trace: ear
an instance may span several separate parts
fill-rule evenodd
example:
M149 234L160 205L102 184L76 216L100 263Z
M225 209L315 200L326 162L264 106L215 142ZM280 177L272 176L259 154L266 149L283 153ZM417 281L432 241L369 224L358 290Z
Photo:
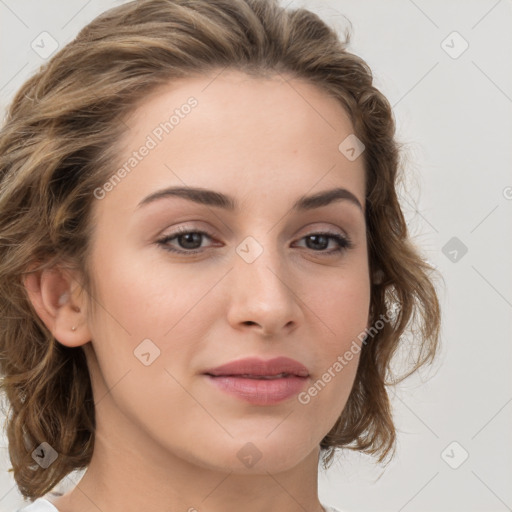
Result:
M23 282L29 298L38 315L53 335L57 341L66 346L75 347L85 344L91 340L91 336L87 322L87 310L86 293L72 273L59 267L55 267L51 269L46 269L29 273L25 278Z

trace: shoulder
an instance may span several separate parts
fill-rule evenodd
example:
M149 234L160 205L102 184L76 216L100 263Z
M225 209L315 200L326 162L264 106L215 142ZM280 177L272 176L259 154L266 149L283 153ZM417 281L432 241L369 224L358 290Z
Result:
M326 505L323 505L323 507L325 510L325 512L342 512L342 511L334 507Z
M20 509L14 512L59 512L57 508L49 501L45 498L39 498L34 501Z
M15 512L59 512L57 508L48 500L45 498L39 498ZM326 512L341 512L340 510L334 507L326 505L322 505Z

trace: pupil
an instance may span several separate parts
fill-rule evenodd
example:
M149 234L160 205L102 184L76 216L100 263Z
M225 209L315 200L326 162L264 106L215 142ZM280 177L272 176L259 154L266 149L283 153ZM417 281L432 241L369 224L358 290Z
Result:
M191 249L195 249L200 247L201 245L201 238L203 236L199 233L186 233L188 234L181 235L180 237L180 246L181 244L184 248ZM184 239L186 243L181 243Z
M307 240L307 244L309 248L316 249L325 249L328 245L328 240L326 236L324 235L310 235ZM313 246L311 247L309 243L308 244L309 240L313 242Z

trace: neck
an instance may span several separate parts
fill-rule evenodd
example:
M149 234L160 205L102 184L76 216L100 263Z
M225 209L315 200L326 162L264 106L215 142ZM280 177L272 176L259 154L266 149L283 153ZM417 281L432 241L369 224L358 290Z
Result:
M240 473L240 468L220 467L207 467L200 462L167 450L129 421L112 403L108 395L100 402L101 414L97 414L94 454L86 472L76 487L63 496L52 500L60 512L124 512L132 510L158 511L217 512L240 509L246 512L324 512L317 495L319 447L313 451L297 465L280 472L268 472L263 464L256 464L249 473Z

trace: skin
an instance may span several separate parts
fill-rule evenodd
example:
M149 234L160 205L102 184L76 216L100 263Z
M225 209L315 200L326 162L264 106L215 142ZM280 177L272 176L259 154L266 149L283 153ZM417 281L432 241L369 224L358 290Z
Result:
M295 396L272 406L252 405L214 388L200 372L233 360L251 356L267 359L281 355L296 359L310 370L308 389L351 345L369 324L370 284L364 212L352 202L344 199L300 214L290 210L297 198L338 187L351 191L365 209L364 159L348 160L337 147L354 129L340 104L314 85L279 75L258 79L228 69L221 73L176 81L145 97L127 121L129 129L121 145L120 161L125 161L168 114L194 96L199 103L120 183L92 206L95 220L90 266L96 289L92 302L80 285L80 275L60 269L31 275L25 283L35 309L60 343L73 347L82 346L87 356L95 401L97 427L95 449L90 466L76 488L53 502L61 512L175 511L202 510L213 512L232 510L280 512L322 511L317 492L319 444L340 415L350 393L358 363L358 354L306 405ZM172 197L136 207L144 197L169 186L203 187L234 196L241 208L233 212ZM199 239L201 253L190 256L168 252L156 241L180 228L210 231L213 236ZM332 238L317 249L307 236L327 230L351 238L354 247L335 254L336 240ZM133 353L143 339L151 339L161 354L147 367ZM252 236L264 251L250 264L235 251L247 236ZM251 467L245 466L236 454L250 441L262 457ZM186 252L183 238L167 243Z

